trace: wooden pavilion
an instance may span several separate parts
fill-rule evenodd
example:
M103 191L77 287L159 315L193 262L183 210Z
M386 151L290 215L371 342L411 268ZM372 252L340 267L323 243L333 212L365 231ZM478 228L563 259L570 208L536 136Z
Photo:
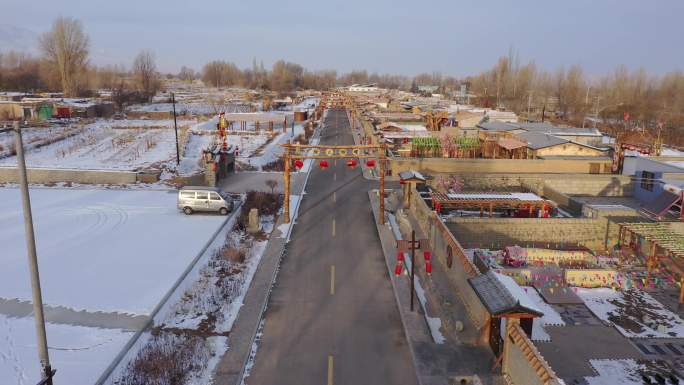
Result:
M494 209L519 210L529 210L529 216L532 217L536 210L543 211L544 216L548 215L548 211L555 205L551 202L543 199L531 193L500 193L496 194L488 193L470 193L448 194L437 192L431 192L434 210L438 212L443 208L458 209L480 208L480 216L484 216L484 209L488 210L490 218L492 217Z
M653 269L659 265L659 259L670 272L679 277L680 288L679 303L684 303L684 235L673 231L668 223L660 222L638 222L636 223L623 223L619 224L619 240L618 245L622 247L625 243L633 249L638 245L639 238L644 239L648 244L647 267L648 271L647 278L647 283L650 282Z

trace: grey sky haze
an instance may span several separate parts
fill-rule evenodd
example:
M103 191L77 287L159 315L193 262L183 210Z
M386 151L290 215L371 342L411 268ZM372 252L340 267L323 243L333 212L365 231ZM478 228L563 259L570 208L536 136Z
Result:
M54 18L60 15L80 19L91 39L91 60L96 64L122 64L128 67L141 49L151 49L156 55L159 69L176 72L183 64L199 70L205 62L215 59L229 60L241 67L250 66L254 57L268 67L279 58L301 64L310 69L333 69L344 72L354 69L366 69L371 72L411 74L436 71L457 76L473 74L490 67L499 56L506 55L511 47L518 51L521 62L533 60L542 68L553 69L561 65L581 64L588 74L603 74L623 63L631 69L643 67L653 75L684 68L683 34L684 0L637 1L633 0L513 1L496 0L486 1L308 0L292 1L150 0L85 1L71 0L4 0L0 17L0 49L35 46L36 36L49 29Z

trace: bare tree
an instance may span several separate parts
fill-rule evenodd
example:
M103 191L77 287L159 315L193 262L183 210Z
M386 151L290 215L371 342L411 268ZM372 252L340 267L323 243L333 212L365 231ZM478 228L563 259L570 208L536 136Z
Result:
M278 186L278 181L274 179L269 179L265 181L265 183L266 185L271 188L271 192L272 194L274 193L274 189Z
M144 50L139 53L136 57L133 64L133 71L136 81L139 90L144 93L149 101L156 94L160 87L159 77L156 66L154 54L150 51Z
M89 52L89 40L83 29L81 22L71 18L59 17L54 23L51 30L42 35L39 42L42 51L52 70L57 73L60 80L62 90L66 96L72 96L77 94L79 86L79 75L86 66Z

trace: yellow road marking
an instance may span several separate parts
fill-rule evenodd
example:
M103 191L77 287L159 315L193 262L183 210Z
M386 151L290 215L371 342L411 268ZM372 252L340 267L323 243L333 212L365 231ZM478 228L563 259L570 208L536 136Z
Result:
M335 219L333 219L332 224L332 236L335 237L336 229L336 224Z
M328 368L327 385L333 385L333 371L334 367L333 356L329 355L331 356L328 356Z
M330 294L333 295L334 295L335 289L335 266L333 265L331 265L331 275L330 290Z

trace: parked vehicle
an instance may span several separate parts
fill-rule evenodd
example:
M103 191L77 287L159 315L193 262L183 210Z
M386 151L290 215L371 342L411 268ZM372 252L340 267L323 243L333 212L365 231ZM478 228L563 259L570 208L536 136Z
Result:
M233 200L228 196L221 193L219 189L211 187L193 186L187 186L180 189L178 193L178 209L182 211L187 215L191 215L195 212L217 212L222 215L226 215L234 209Z

